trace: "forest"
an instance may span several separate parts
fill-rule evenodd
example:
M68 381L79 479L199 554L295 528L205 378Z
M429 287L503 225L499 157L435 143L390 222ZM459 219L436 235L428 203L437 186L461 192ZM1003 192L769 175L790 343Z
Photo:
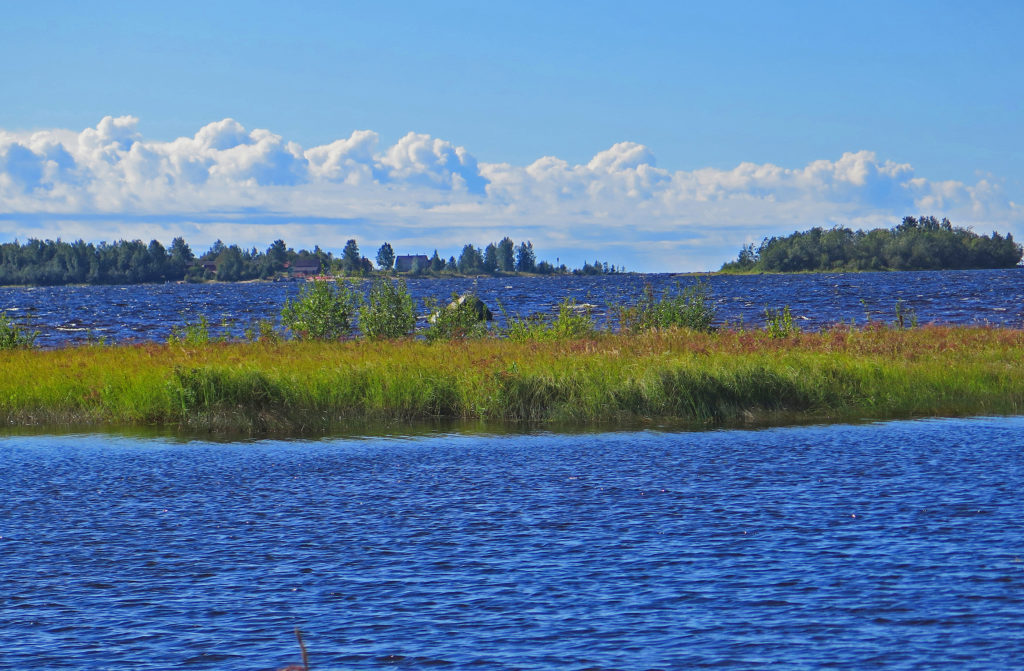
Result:
M341 255L336 256L315 246L313 250L293 250L282 240L276 240L264 251L223 244L219 239L206 251L197 256L183 238L177 236L168 248L155 239L147 244L140 240L93 243L80 240L73 242L31 239L24 243L16 241L0 244L0 285L129 284L184 281L188 282L266 280L322 274L360 276L403 270L406 275L469 275L511 273L554 274L600 274L625 271L600 260L574 269L537 260L532 243L527 240L517 245L507 237L482 249L467 243L457 259L453 255L446 260L435 250L432 257L415 254L406 268L395 268L396 257L390 243L382 244L373 262L361 253L355 239L348 240Z
M853 230L843 227L825 229L818 227L784 237L766 238L757 248L752 244L742 247L737 259L726 263L721 268L722 272L867 271L880 270L923 270L1011 268L1020 262L1024 251L1009 233L1005 237L994 231L991 235L980 235L967 228L955 226L946 218L940 220L933 216L907 216L893 229Z

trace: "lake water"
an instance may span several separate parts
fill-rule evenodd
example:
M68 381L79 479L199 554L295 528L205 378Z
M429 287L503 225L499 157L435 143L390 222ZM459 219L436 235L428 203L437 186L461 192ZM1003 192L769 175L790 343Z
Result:
M1020 668L1024 655L1024 417L941 420L692 433L629 432L569 435L463 435L229 443L92 435L0 437L0 638L5 669L271 669L299 659L292 628L302 627L314 669L596 669L695 668L974 669Z
M680 433L641 431L582 434L430 434L406 437L221 443L149 436L0 434L0 651L4 668L87 669L273 669L299 659L292 628L304 630L314 669L406 668L540 669L759 668L1004 669L1024 661L1024 533L1024 417ZM898 300L922 322L1024 326L1024 271L995 271L706 277L721 322L760 327L765 307L788 305L806 330L870 319L892 322ZM113 342L166 339L172 327L204 316L234 322L234 334L257 319L275 318L298 283L0 288L0 308L40 330L39 344L53 347L103 336ZM522 315L551 311L564 297L591 304L600 326L615 304L633 304L647 282L657 290L697 281L692 277L622 275L607 277L504 278L413 280L409 285L418 302L474 289L488 303Z
M593 305L593 314L600 326L606 325L610 306L634 304L648 282L657 292L702 279L709 284L709 294L717 309L717 321L756 327L764 325L764 309L789 306L803 329L816 329L839 322L894 321L897 301L903 301L902 308L915 313L919 323L991 324L1024 328L1024 268L1004 270L687 277L664 275L637 275L528 277L410 280L409 285L422 317L426 315L421 302L427 297L445 300L454 292L476 291L496 312L500 303L510 314L526 315L553 311L565 297ZM227 320L235 323L233 332L240 337L245 327L260 319L278 319L283 302L299 293L299 283L243 283L239 284L40 287L36 288L0 287L0 309L40 330L39 345L53 346L103 337L110 341L165 340L173 327L205 316L214 324Z

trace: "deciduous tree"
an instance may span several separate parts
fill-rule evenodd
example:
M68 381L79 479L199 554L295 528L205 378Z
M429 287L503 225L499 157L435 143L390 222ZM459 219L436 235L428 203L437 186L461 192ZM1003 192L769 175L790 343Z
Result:
M389 271L394 267L395 255L392 247L389 243L384 242L379 249L376 256L376 262L379 269Z

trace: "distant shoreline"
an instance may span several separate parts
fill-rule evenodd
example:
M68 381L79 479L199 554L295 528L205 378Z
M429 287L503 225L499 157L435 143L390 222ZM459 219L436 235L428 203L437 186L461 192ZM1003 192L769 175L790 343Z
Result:
M450 273L438 274L423 273L419 274L374 272L370 274L360 275L334 275L321 277L257 278L241 280L228 280L206 279L196 281L180 280L170 280L129 283L75 283L53 284L14 284L0 285L0 289L63 287L138 286L171 284L184 285L231 284L300 284L321 279L325 281L371 281L378 277L389 277L393 279L416 280L422 279L429 280L497 278L527 278L550 279L569 277L599 277L653 275L698 276L725 274L718 271L697 271L681 273L664 272L658 273L644 273L633 271L623 271L614 275L555 274L525 273L469 274Z
M626 271L616 274L616 276L665 276L685 278L692 278L723 276L746 276L769 275L775 276L796 275L853 275L873 273L958 272L966 272L992 270L1024 270L1024 263L1010 268L980 268L962 269L956 268L917 270L894 269L854 270L839 269L831 270L783 271L751 270L679 271L650 272ZM422 274L418 275L374 273L370 275L351 275L331 276L328 281L370 281L381 276L407 280L481 279L486 278L526 278L549 279L569 277L612 277L608 275L574 275L523 273L465 275L454 273L447 273L443 275ZM191 282L183 280L169 280L158 282L145 282L122 284L95 284L81 283L33 285L27 284L0 285L0 289L16 289L58 287L136 286L172 284L185 285L274 284L299 284L314 281L314 278L256 279L228 281L214 279Z

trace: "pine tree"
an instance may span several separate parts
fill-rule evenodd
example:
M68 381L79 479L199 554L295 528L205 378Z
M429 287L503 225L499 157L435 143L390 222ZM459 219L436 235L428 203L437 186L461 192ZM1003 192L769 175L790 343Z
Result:
M358 246L355 239L349 239L344 248L341 262L343 271L347 274L356 274L361 272L362 268L361 257Z
M505 236L498 244L497 253L498 269L505 272L510 272L514 270L514 257L515 245L511 238Z
M517 250L516 259L516 270L519 272L534 272L536 268L536 258L533 249L532 242L527 241L522 243Z

